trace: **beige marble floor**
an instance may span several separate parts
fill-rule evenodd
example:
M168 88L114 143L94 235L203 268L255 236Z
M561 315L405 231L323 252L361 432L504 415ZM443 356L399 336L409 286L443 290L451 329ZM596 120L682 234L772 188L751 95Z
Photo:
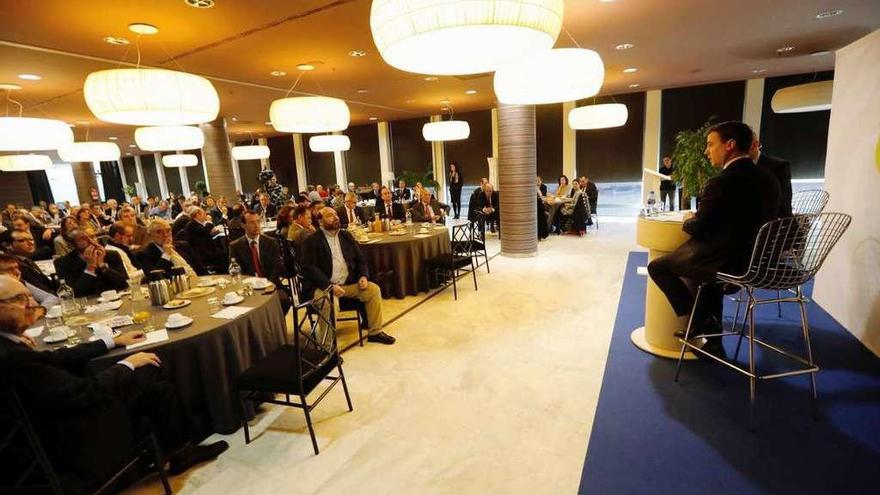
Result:
M462 281L457 302L449 288L387 326L386 331L399 339L395 346L368 345L345 352L345 370L355 410L347 413L341 388L334 390L313 414L321 455L314 456L303 416L300 410L270 406L252 423L253 443L244 446L243 434L211 437L227 439L232 448L218 460L171 480L177 493L195 494L242 493L252 494L515 493L565 494L577 490L603 374L627 253L634 249L634 224L607 222L586 237L553 236L539 245L540 255L526 260L496 256L491 262L492 273L478 272L479 291L474 291L470 277ZM400 313L426 296L388 303L387 311ZM132 489L129 493L159 493L158 484L148 481Z

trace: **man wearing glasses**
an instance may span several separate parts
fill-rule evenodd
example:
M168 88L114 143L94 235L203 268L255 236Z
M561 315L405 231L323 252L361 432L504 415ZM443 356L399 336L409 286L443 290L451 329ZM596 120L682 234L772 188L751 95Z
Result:
M55 295L27 282L20 280L22 276L17 258L13 255L4 253L0 253L0 275L7 275L23 283L37 302L47 310L53 306L61 303Z
M46 275L42 271L32 259L36 245L33 237L30 232L13 231L11 234L11 244L9 250L18 260L22 280L29 284L37 287L44 291L54 294L58 289L57 283L52 280Z
M56 271L59 278L65 280L73 289L76 297L81 297L95 295L107 290L121 290L128 287L128 276L120 256L115 252L109 252L95 240L94 234L88 231L76 229L68 233L74 244L75 250L62 257L55 260Z

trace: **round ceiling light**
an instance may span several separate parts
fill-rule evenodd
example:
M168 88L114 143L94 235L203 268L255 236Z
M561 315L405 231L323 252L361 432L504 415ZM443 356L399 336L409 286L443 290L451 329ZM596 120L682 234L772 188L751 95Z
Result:
M370 24L373 39L383 59L392 66L405 71L427 74L448 75L460 75L490 72L499 66L522 56L547 50L553 46L562 27L564 0L472 0L465 2L458 0L373 0L371 7Z
M122 46L131 44L129 40L123 37L108 36L104 38L103 37L103 41L109 44L118 45Z
M12 83L0 83L0 90L5 91L14 91L21 90L22 86L18 84Z
M604 66L598 54L592 50L572 48L553 49L521 60L516 63L502 66L496 72L494 78L495 94L500 102L508 104L541 104L574 101L597 94L604 80Z
M344 135L317 135L319 136L314 136L309 139L309 146L312 152L328 152L345 151L349 150L351 145L349 137Z
M353 50L349 51L349 56L357 58L366 56L366 51L361 49L355 49L357 50Z
M36 81L40 80L43 78L41 76L34 74L19 74L18 77L23 80Z
M197 127L185 126L160 126L156 127L147 127L137 128L134 135L137 146L144 151L168 151L185 150L202 148L204 144L204 136L201 130Z
M110 142L88 141L72 143L58 149L58 154L62 161L70 163L87 162L114 161L120 158L121 152L117 144Z
M274 77L282 77L287 75L287 74L285 71L277 70L271 72L270 71L270 75Z
M165 167L193 167L198 165L198 157L194 154L170 154L162 157L162 162Z
M60 120L22 117L0 117L0 151L22 151L55 150L74 141L73 134L68 124Z
M833 80L828 80L787 87L776 91L771 100L771 107L775 113L796 113L829 110L831 109L833 88Z
M615 46L616 51L617 50L626 50L634 48L635 45L630 43L623 43Z
M204 123L216 119L219 112L219 97L212 83L203 77L187 73L160 69L113 69L94 72L88 75L83 88L87 105L94 115L101 120L112 123L130 125L184 125Z
M238 161L245 160L256 160L265 159L270 156L270 150L268 146L258 145L248 145L244 146L234 146L231 151L233 158Z
M216 4L214 0L184 0L186 4L194 8L207 9L212 7Z
M315 133L339 131L346 129L350 122L350 112L346 103L342 100L335 98L319 96L311 97L297 97L285 98L273 101L270 107L270 120L275 130L282 132L299 133Z
M449 120L447 121L429 122L424 125L422 131L423 136L426 141L450 141L468 139L470 132L469 123L465 121Z
M570 111L568 115L568 119L569 127L576 130L582 130L618 127L622 126L628 121L628 112L627 107L623 104L614 103L610 104L603 104L593 105L576 108Z
M315 65L311 64L304 63L302 64L297 65L297 69L301 71L311 71L315 70Z
M46 155L24 154L26 155L16 155L0 156L0 171L7 172L33 171L44 170L48 169L52 164L51 159Z
M156 26L150 24L144 23L133 23L128 26L129 30L140 35L152 35L157 34L159 30Z

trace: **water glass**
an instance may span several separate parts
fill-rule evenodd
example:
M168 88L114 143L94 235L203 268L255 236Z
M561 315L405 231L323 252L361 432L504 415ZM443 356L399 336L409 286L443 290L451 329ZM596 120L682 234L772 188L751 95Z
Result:
M211 297L206 300L209 310L209 314L213 314L221 310L221 305L219 299L216 297Z

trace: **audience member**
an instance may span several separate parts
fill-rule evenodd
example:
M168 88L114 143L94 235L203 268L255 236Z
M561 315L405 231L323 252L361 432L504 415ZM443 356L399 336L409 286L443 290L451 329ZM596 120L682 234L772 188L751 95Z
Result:
M292 213L294 208L292 206L284 205L279 210L276 219L276 231L283 239L288 237L289 230L293 221Z
M16 256L18 260L22 280L47 292L54 293L57 291L57 283L44 274L32 259L33 254L35 250L35 245L32 234L28 232L11 231L9 238L10 242L7 251Z
M336 208L338 216L339 216L342 228L347 228L351 224L359 224L365 221L363 209L357 205L357 195L350 192L344 195L344 201L341 207Z
M190 211L191 220L184 229L187 242L195 260L192 265L199 275L206 275L209 268L216 273L225 273L228 266L228 258L225 252L214 240L214 235L217 230L210 221L205 210L199 207L192 207Z
M477 207L485 215L486 221L489 224L491 232L496 232L496 227L500 232L499 199L499 194L494 189L491 183L486 182L483 188L483 194L478 196Z
M312 222L311 212L307 206L303 205L297 205L293 210L291 215L293 220L287 234L287 238L294 242L294 246L297 250L301 244L309 235L313 234L316 230Z
M147 242L148 235L145 227L140 222L133 207L126 206L121 208L119 214L119 220L132 228L132 238L129 246L131 250L136 251Z
M406 205L408 205L412 199L411 191L407 187L406 181L402 179L398 181L398 188L394 190L393 195L394 201Z
M555 196L559 198L565 198L570 196L571 186L568 177L565 175L560 175L558 180L558 184L557 188L555 192Z
M54 244L53 240L54 234L52 229L38 226L31 224L24 215L19 215L14 217L12 226L14 231L23 232L30 232L35 242L35 250L30 259L39 260L51 259L54 252Z
M254 206L253 211L259 215L264 223L273 219L274 219L277 213L277 209L275 205L270 202L270 196L264 193L259 195L259 202Z
M190 215L191 210L195 207L188 201L184 201L183 205L183 209L180 214L177 215L171 225L172 233L175 237L185 238L186 234L181 232L185 231L186 227L192 219Z
M423 188L420 193L420 201L414 204L411 210L413 222L428 222L439 223L444 221L445 216L444 205L441 205L437 200L432 198L431 192Z
M393 196L391 190L387 187L383 186L380 192L381 201L376 203L375 211L379 213L381 218L403 221L405 217L404 207L399 203L393 201Z
M67 215L62 221L61 224L60 234L54 238L53 242L54 248L54 252L56 256L63 256L74 250L73 244L69 237L69 232L78 228L79 226L75 218Z
M53 306L61 303L55 294L44 290L23 280L17 257L13 255L4 253L0 253L0 275L7 275L23 283L34 298L39 304L48 310Z
M674 180L664 180L666 179L660 181L660 203L668 203L667 209L672 212L675 208L675 200L676 184ZM670 156L663 156L662 165L658 171L661 174L671 176L674 171L674 165Z
M156 217L167 220L171 220L172 214L168 201L164 200L160 200L157 205L149 210L149 217Z
M78 229L70 232L70 237L76 249L61 258L56 259L54 263L58 277L66 281L77 297L93 296L107 290L121 290L127 288L128 276L120 256L115 252L109 252L97 242L93 233Z
M538 189L539 193L540 196L545 197L547 196L547 188L546 184L544 184L542 179L541 176L537 176L536 179L536 188Z
M762 146L756 134L753 132L753 141L749 151L749 155L753 162L759 167L769 172L777 181L780 187L780 197L778 217L788 217L792 216L792 197L791 174L791 167L789 162L780 158L774 157L767 155L762 152Z
M255 276L267 279L278 287L283 287L281 279L282 271L280 246L276 240L271 237L262 234L261 216L251 211L246 211L243 215L245 235L230 244L229 249L230 258L235 258L241 268L243 275ZM285 316L291 305L290 300L282 290L280 294L283 313Z
M469 199L468 206L468 221L474 221L475 217L475 213L480 210L479 205L481 195L484 194L484 186L488 183L488 179L485 178L481 178L478 187L474 189Z
M197 276L195 271L186 259L175 249L171 227L167 220L155 219L147 226L150 241L135 255L145 275L154 270L164 270L170 279L172 268L183 267L188 277L193 278Z
M120 258L129 280L141 280L144 274L139 268L131 250L131 243L133 235L133 230L130 225L120 220L111 225L109 229L110 238L105 248L108 251L115 252Z

